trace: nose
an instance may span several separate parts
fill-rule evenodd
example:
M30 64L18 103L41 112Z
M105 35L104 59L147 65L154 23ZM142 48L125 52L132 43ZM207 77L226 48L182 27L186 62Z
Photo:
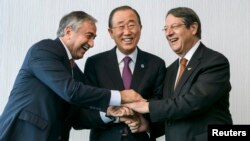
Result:
M126 35L131 33L131 29L128 29L130 28L126 25L123 30L123 33Z
M94 45L94 38L93 40L92 38L88 40L88 44L90 48L91 46L91 49Z
M166 30L165 31L166 36L169 36L173 34L174 32L172 28L169 28Z

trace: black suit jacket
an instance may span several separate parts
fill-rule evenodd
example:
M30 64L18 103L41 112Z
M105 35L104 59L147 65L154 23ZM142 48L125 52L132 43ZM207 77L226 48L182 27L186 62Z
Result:
M105 89L98 89L85 85L80 82L84 75L76 65L74 69L75 80L72 76L69 60L64 47L59 39L54 40L46 39L48 40L43 40L35 44L29 49L22 66L18 74L16 79L7 104L0 118L0 141L45 141L68 140L69 131L71 127L71 123L69 109L71 108L72 104L84 107L95 106L97 109L106 111L110 100L110 91Z
M164 61L158 57L148 53L142 51L138 48L138 53L132 79L131 89L133 89L142 95L145 99L158 98L162 98L162 85L165 74L165 70L166 70ZM103 88L123 90L124 88L118 64L116 53L116 47L111 50L106 52L95 55L87 59L84 72L85 76L85 82L90 85ZM95 128L91 130L90 137L90 141L121 141L121 131L126 125L122 123L113 123L111 124L103 124L103 126L99 128ZM133 134L129 131L127 138L131 141L143 141L150 140L146 132ZM98 123L102 123L101 119L98 112L90 112L90 117L94 118L91 123L97 124ZM86 123L86 120L82 123ZM85 111L81 114L86 113ZM80 125L78 122L78 126Z
M232 120L229 108L229 93L231 89L231 86L229 81L230 77L229 63L225 56L206 47L201 43L192 57L183 74L176 89L174 90L175 81L178 69L178 59L172 64L167 69L166 80L165 78L163 93L164 100L158 101L151 101L149 104L150 116L153 121L165 121L165 133L167 141L207 141L207 128L209 124L232 124Z

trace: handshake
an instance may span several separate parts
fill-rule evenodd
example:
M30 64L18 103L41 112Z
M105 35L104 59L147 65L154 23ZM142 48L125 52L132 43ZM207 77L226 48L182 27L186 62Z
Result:
M148 108L148 104L147 100L143 99L140 94L139 94L133 90L124 90L120 92L121 94L121 99L122 105L120 106L109 106L107 110L107 116L115 117L115 123L123 122L128 125L132 133L148 131L148 122L144 117L142 114L144 113L148 113L149 112Z

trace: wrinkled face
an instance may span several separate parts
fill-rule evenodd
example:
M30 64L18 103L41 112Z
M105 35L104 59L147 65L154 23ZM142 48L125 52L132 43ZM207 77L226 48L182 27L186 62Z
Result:
M165 20L165 24L164 28L166 37L171 48L176 54L182 57L185 56L185 55L192 46L196 43L197 39L197 38L195 35L197 31L198 27L197 23L193 23L190 27L191 28L187 28L182 18L175 17L171 14L167 16Z
M140 38L141 30L141 25L139 25L139 23L135 13L131 10L127 9L129 10L121 10L114 13L112 20L112 26L109 30L110 35L112 39L114 39L115 42L118 48L121 52L125 54L129 54L133 52L135 49L137 45Z
M96 36L96 24L90 21L85 21L81 23L77 31L73 31L72 27L69 26L65 28L65 34L63 38L65 42L65 43L69 50L71 54L73 59L78 59L82 58L85 53L89 48L94 46L94 39Z

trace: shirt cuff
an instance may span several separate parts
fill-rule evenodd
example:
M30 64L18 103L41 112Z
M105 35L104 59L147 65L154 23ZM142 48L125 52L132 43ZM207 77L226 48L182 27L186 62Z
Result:
M100 110L99 114L100 112L100 116L102 120L104 123L108 123L112 121L113 121L113 120L107 117L105 112L101 112Z
M112 106L120 106L121 104L121 97L120 92L115 90L111 90L111 97L109 105Z

